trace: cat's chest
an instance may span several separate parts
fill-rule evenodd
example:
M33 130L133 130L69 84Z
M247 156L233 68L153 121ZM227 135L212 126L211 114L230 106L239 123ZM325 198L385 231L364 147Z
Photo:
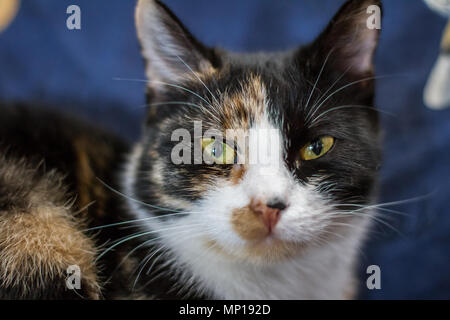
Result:
M306 298L308 294L308 290L304 290L310 285L305 285L304 276L301 269L293 265L284 264L278 266L278 269L267 268L263 269L249 269L245 270L237 268L222 272L225 276L220 279L216 279L212 281L215 285L213 291L217 298L232 299L299 299Z
M351 260L339 259L336 253L330 248L324 248L318 251L275 264L263 267L259 266L229 262L211 257L202 261L186 261L200 289L204 292L209 292L212 298L220 299L329 299L344 298L352 281Z

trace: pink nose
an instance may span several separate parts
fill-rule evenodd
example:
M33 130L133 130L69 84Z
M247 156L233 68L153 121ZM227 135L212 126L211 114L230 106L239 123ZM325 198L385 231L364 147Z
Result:
M268 229L270 234L280 219L281 213L287 206L283 202L279 201L271 201L267 203L257 200L253 200L250 205L250 207L256 214L260 215L263 222Z

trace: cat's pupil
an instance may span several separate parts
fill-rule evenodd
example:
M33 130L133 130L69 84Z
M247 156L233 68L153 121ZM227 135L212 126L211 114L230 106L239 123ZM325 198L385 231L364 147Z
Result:
M211 152L212 156L217 158L221 156L223 152L223 144L218 142L215 142Z
M309 148L315 155L320 155L323 149L323 144L321 140L320 139L311 143L311 144Z

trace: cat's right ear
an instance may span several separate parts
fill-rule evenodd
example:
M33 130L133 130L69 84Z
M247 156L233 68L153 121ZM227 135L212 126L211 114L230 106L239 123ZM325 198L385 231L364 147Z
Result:
M202 44L192 36L175 15L163 4L157 0L139 0L136 9L136 19L137 33L142 48L142 52L146 61L146 73L149 80L149 86L160 91L164 91L167 87L164 83L176 84L184 80L188 77L192 77L193 73L200 74L214 72L214 62L216 58L213 51Z

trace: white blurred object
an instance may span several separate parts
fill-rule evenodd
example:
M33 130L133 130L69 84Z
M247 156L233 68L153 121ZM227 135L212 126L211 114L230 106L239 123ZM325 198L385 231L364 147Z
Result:
M424 90L424 102L426 106L432 109L438 110L450 107L450 19L444 32L441 44L441 52L432 70ZM428 6L433 10L446 17L450 18L450 0L425 0Z
M450 106L450 54L441 54L435 64L427 82L424 92L424 101L427 107L434 109L442 109Z
M450 0L425 0L425 1L430 8L435 11L447 17L450 17Z

